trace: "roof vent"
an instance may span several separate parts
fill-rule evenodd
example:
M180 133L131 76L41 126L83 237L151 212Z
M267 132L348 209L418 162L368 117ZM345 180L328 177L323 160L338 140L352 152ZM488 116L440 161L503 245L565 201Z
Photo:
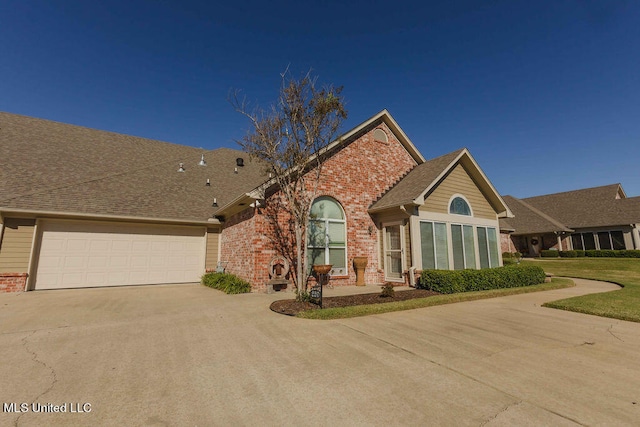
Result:
M200 166L207 166L207 164L204 158L204 154L202 154L201 157L201 159L198 164Z
M210 180L208 177L206 181L206 186L211 186L210 181Z
M185 172L184 164L183 163L179 163L179 167L178 172Z
M236 166L234 169L234 173L238 174L236 173L238 173L238 169Z
M239 167L244 167L244 159L240 157L238 158L236 158L236 165Z

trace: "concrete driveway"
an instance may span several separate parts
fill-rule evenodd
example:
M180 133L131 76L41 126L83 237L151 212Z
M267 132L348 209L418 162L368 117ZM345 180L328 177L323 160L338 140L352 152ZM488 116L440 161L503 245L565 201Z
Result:
M291 318L268 311L271 300L292 296L255 294L231 296L197 285L178 285L32 292L18 295L0 294L0 404L27 404L29 412L0 413L0 425L199 425L489 425L638 425L640 418L640 324L542 308L541 302L615 288L611 285L579 280L576 288L463 303L340 321L315 321ZM67 413L32 412L32 401L40 410L63 404Z

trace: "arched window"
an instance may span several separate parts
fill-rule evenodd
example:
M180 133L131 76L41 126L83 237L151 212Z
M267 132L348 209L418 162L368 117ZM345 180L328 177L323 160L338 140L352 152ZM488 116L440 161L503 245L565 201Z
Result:
M321 264L329 264L333 265L331 274L336 275L347 275L346 228L345 215L343 209L335 199L325 196L315 199L311 207L308 234L308 252L309 266Z
M460 215L471 216L471 209L469 205L466 200L461 197L455 197L451 202L449 208L449 214L456 214Z

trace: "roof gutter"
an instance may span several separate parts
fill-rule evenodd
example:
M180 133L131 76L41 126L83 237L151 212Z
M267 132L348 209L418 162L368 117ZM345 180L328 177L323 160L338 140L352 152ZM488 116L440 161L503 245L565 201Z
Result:
M0 217L5 217L13 215L37 217L63 218L72 219L115 221L142 222L151 223L167 223L179 225L221 225L220 221L214 218L206 220L185 220L169 218L140 217L134 216L113 215L93 214L74 212L45 211L22 209L0 208Z

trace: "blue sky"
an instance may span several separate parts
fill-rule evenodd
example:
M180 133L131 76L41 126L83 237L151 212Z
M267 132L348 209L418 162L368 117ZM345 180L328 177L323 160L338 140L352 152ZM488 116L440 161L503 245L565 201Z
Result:
M223 146L237 148L235 141L243 136L249 125L226 101L230 88L243 90L249 98L265 106L276 98L280 73L288 66L298 76L312 68L321 82L343 85L349 116L342 130L348 130L386 107L425 157L434 157L467 146L500 193L523 197L620 182L630 196L640 195L640 1L532 1L307 1L241 2L136 0L92 1L0 0L0 110L210 149Z

